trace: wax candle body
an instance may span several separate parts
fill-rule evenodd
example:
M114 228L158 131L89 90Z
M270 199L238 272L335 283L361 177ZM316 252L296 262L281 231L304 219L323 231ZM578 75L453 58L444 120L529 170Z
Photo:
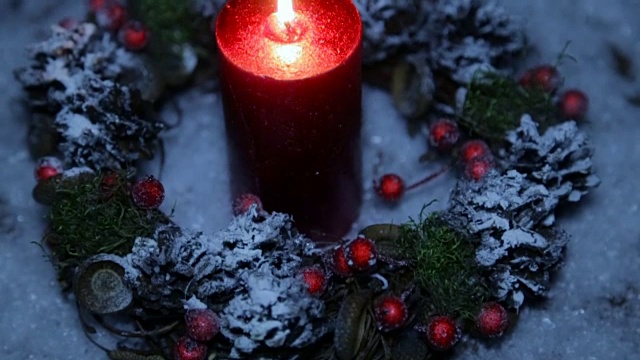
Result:
M303 22L301 35L293 41L282 42L265 35L266 19L277 10L269 1L231 0L221 12L216 25L216 37L219 49L220 74L226 125L230 146L234 194L253 192L260 196L266 209L292 214L298 227L312 236L324 233L340 236L347 232L358 215L362 199L361 152L360 140L361 118L361 24L358 12L350 0L302 0L295 10Z

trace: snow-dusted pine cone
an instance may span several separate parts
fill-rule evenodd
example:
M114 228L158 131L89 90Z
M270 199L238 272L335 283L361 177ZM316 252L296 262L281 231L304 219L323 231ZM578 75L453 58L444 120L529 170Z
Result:
M363 63L370 63L381 61L396 54L401 50L414 50L426 44L425 26L427 18L425 10L425 0L353 0L360 13L363 25Z
M505 11L493 1L475 0L437 0L428 7L427 11L429 15L428 26L429 55L434 69L448 72L452 80L462 85L469 83L477 70L489 70L497 72L508 72L509 61L525 47L525 38L522 30Z
M476 243L476 261L488 273L494 296L516 308L522 304L525 293L532 293L538 296L544 296L548 288L551 273L560 263L568 239L564 233L549 228L554 219L553 211L559 202L561 195L527 179L526 175L511 170L503 174L493 170L481 181L459 181L451 194L450 207L443 217L456 228L464 230Z
M146 307L178 310L184 306L184 300L195 297L213 309L221 309L220 316L225 325L220 330L234 345L230 355L239 358L260 350L279 347L298 348L313 342L327 331L324 315L324 302L311 295L301 278L297 276L304 257L309 255L314 246L312 242L293 230L291 216L274 212L257 221L257 207L253 206L250 210L236 217L227 228L210 236L169 226L158 229L154 238L137 238L132 251L127 257L126 278L136 297L144 302Z
M546 186L550 191L558 194L561 201L577 202L592 188L600 184L600 178L592 172L594 149L586 134L579 129L574 121L569 121L550 127L541 135L538 130L537 125L529 115L524 115L518 128L508 133L506 139L508 144L500 154L506 165L528 175L528 179L536 183Z
M120 84L118 80L127 72L143 65L118 44L109 33L101 33L94 24L86 23L70 29L54 26L52 35L49 39L30 48L30 65L16 71L16 76L28 92L30 104L34 112L31 122L46 122L46 124L31 123L32 129L45 128L55 132L57 148L62 154L63 162L69 166L87 166L95 170L106 168L116 169L132 164L143 154L149 154L157 139L158 134L163 127L161 123L147 120L145 114L146 109L138 91ZM46 138L52 135L44 133L38 135Z

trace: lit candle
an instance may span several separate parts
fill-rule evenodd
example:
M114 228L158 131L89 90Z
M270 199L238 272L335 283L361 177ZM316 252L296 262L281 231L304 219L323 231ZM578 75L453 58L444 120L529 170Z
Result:
M231 147L234 194L253 192L261 197L266 209L292 214L299 228L313 237L323 233L340 236L347 232L357 217L362 200L362 188L360 134L361 126L361 52L362 30L359 14L351 0L301 0L293 5L291 0L230 0L220 13L216 25L216 38L219 50L221 84L227 131Z

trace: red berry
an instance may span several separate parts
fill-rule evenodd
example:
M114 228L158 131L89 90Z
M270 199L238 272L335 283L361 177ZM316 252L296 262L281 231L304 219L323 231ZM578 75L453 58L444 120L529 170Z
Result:
M561 85L562 81L560 74L555 66L548 65L540 65L529 70L521 77L520 82L521 85L526 88L539 88L546 92L551 93L555 91Z
M488 145L482 140L470 140L465 143L462 147L461 152L461 159L465 164L477 158L486 157L491 155Z
M347 260L347 264L353 269L360 271L366 271L371 269L376 263L377 257L377 253L375 245L373 241L364 237L359 237L346 245L344 252Z
M36 181L42 181L57 175L62 174L63 170L63 166L61 161L54 157L41 157L37 162L34 173Z
M352 271L348 264L347 259L345 255L345 250L342 245L334 250L331 256L331 267L333 272L338 275L342 277L348 277L352 275Z
M374 183L374 188L377 194L385 200L391 202L395 201L399 199L403 196L405 189L405 184L402 178L395 174L390 173L382 176L379 181Z
M429 140L431 145L441 151L446 151L451 149L457 142L460 136L460 133L457 124L453 121L446 119L441 119L431 124L429 132Z
M476 326L482 335L490 337L496 337L502 335L508 325L508 316L507 312L503 306L496 302L491 302L483 305L476 319Z
M164 188L161 182L152 176L149 176L138 181L134 184L131 192L133 201L136 206L142 209L150 210L151 209L157 209L162 204L165 195Z
M257 205L257 211L259 212L263 211L263 208L261 200L258 196L250 193L246 193L239 196L233 203L233 212L234 216L238 216L245 213L249 211L252 205Z
M493 160L489 157L483 157L479 158L476 158L467 163L465 167L465 175L470 179L476 181L483 179L488 172L494 168Z
M109 198L113 195L121 180L120 174L116 172L112 171L108 171L102 175L100 182L100 187L101 195L105 198Z
M89 10L94 13L102 9L106 6L108 2L111 2L108 0L90 0L89 3Z
M426 338L429 345L436 350L441 351L449 349L455 345L460 336L457 326L452 318L442 315L444 316L436 316L430 320L426 328Z
M309 267L303 268L301 272L303 280L307 286L308 290L311 295L322 295L326 289L327 283L327 277L324 271L320 266L315 265Z
M187 334L193 339L200 342L207 342L217 335L220 330L220 321L217 315L211 309L194 309L186 311L185 318Z
M67 30L70 30L74 28L78 25L78 23L75 19L67 17L68 18L63 18L63 19L59 21L58 25L63 28Z
M176 343L174 349L174 356L175 360L204 360L207 356L207 346L192 339L186 336L182 336Z
M112 31L116 31L122 27L126 21L128 15L126 9L123 5L116 1L105 1L96 11L96 17L97 23L101 26L106 28Z
M387 296L378 300L375 305L375 316L378 323L378 328L382 331L390 331L401 327L406 321L408 317L408 309L404 301L398 297L394 296Z
M141 50L146 47L149 39L149 33L147 29L141 23L137 21L128 21L123 27L120 34L121 40L127 49L133 51L137 51Z
M565 119L570 119L579 120L585 117L588 109L589 103L588 98L585 93L579 90L575 89L571 89L564 92L560 98L559 102L559 106L561 114Z

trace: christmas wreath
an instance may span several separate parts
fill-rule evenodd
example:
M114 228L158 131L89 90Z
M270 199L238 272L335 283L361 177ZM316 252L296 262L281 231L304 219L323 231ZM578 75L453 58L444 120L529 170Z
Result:
M493 3L476 0L354 0L364 24L364 71L367 83L388 88L413 137L426 127L432 151L421 159L429 162L434 156L450 162L442 171L408 186L399 174L383 174L373 187L381 202L398 203L404 195L446 170L460 173L446 210L428 213L428 198L422 213L402 224L374 224L361 229L356 237L328 244L314 242L298 231L290 215L264 210L258 197L247 193L234 202L234 217L227 228L209 235L183 228L158 209L164 198L163 184L153 176L137 177L136 164L162 152L162 131L180 124L166 124L157 112L185 87L205 87L217 91L211 80L216 71L211 25L224 0L147 0L129 1L91 0L87 22L64 21L53 26L51 38L30 48L30 62L14 74L25 88L32 113L28 145L36 161L34 199L49 207L49 225L41 245L57 271L62 290L74 293L86 334L113 359L202 359L209 358L294 359L422 359L451 357L459 339L494 339L509 330L526 300L545 298L570 237L555 224L556 209L578 201L600 182L592 170L593 146L577 125L586 116L588 101L583 91L572 89L559 93L563 81L558 63L530 68L516 81L512 75L527 45L525 37L509 15ZM99 328L120 339L115 348L106 348L93 338Z

